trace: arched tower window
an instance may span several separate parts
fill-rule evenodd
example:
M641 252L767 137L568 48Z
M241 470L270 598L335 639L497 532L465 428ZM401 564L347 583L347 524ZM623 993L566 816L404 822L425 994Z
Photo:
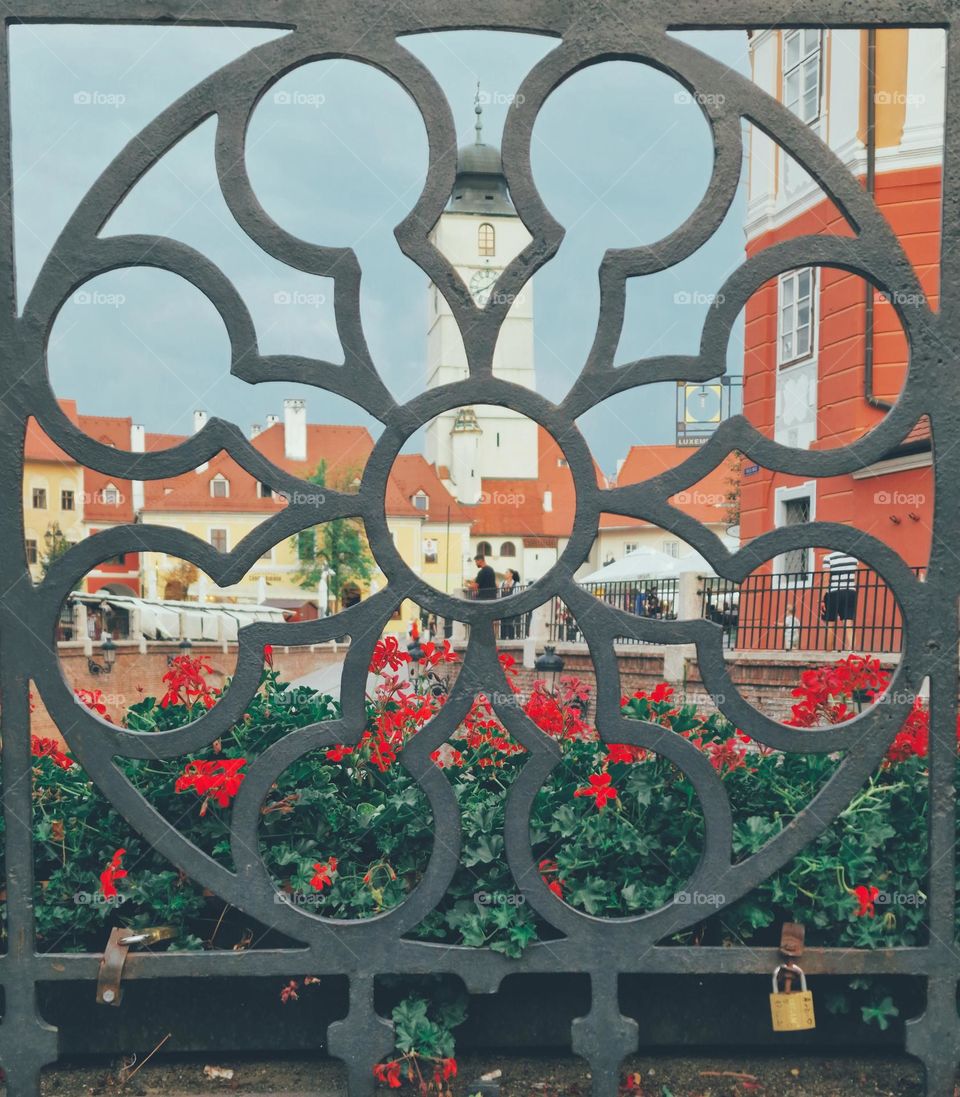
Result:
M478 251L480 256L495 256L495 230L492 224L486 222L481 224L478 229Z
M516 549L515 544L511 541L506 541L501 544L500 551L500 556L511 558L516 557Z
M492 556L492 547L490 543L486 541L480 541L477 546L476 555L483 556Z

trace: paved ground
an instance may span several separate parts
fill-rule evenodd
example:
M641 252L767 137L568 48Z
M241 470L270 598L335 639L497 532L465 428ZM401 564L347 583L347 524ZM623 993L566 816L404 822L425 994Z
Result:
M906 1058L856 1058L753 1055L746 1053L731 1058L654 1056L639 1057L628 1062L629 1082L623 1087L623 1097L922 1097L921 1073L914 1060ZM220 1056L205 1062L197 1059L149 1063L120 1086L122 1063L68 1064L44 1072L43 1097L101 1097L219 1097L236 1094L257 1094L266 1097L347 1097L340 1066L329 1061L285 1058L277 1061ZM469 1097L469 1082L488 1070L503 1070L501 1097L590 1097L590 1077L582 1061L573 1057L520 1057L493 1053L460 1057L460 1075L453 1087L454 1097ZM204 1065L233 1069L232 1080L212 1080L204 1072ZM415 1092L404 1088L397 1097Z

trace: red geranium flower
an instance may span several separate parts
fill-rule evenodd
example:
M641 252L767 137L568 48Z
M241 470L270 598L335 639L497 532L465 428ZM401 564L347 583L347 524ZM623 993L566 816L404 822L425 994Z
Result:
M589 785L577 788L574 793L574 797L594 797L597 810L603 810L607 801L616 800L618 795L616 789L612 787L609 773L591 775L589 779Z
M237 793L246 775L238 771L246 764L246 759L195 760L187 763L183 772L175 784L175 792L180 793L192 788L203 801L200 816L205 815L210 798L213 797L221 808L228 808L232 799Z
M378 1064L373 1068L375 1077L379 1081L388 1085L389 1088L400 1088L402 1084L401 1077L401 1063L397 1060L384 1064Z
M539 864L542 879L549 889L552 892L559 898L563 899L563 887L567 881L559 878L559 867L556 861L549 859L542 859Z
M325 886L332 886L333 882L332 874L336 872L337 868L338 862L336 857L331 857L325 862L321 862L315 863L313 867L315 874L311 879L310 883L313 888L318 891L322 891Z
M31 736L31 751L37 758L49 757L56 766L66 770L71 769L75 762L59 749L59 744L54 739Z
M104 869L100 875L101 888L104 899L111 899L117 896L115 881L128 876L127 870L122 868L121 861L126 852L125 848L119 848L114 853L109 864Z
M874 918L876 913L874 903L879 894L879 889L873 886L868 886L860 885L853 889L853 893L859 905L856 915L859 917L866 916Z
M280 993L281 1002L284 1004L291 1000L295 1001L299 1000L298 990L300 984L295 980L291 979L286 986L283 987Z
M379 674L388 666L395 671L402 665L411 661L410 655L406 652L400 650L397 636L389 635L381 640L376 641L369 668L371 673Z
M271 669L273 666L273 646L270 644L265 644L263 650L264 661Z
M219 691L208 684L204 675L212 672L213 668L200 657L195 658L185 655L178 655L172 660L170 668L163 677L163 681L167 683L167 690L161 701L161 707L165 708L175 704L190 707L199 702L209 709L215 705Z

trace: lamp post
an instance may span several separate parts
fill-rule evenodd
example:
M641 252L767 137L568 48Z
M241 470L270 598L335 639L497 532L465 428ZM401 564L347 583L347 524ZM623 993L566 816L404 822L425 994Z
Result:
M108 633L102 640L101 647L103 662L98 664L93 658L88 657L88 670L93 675L107 675L111 673L116 661L117 647Z
M551 674L551 689L555 688L556 678L564 669L564 660L557 654L553 645L545 645L543 653L535 659L534 669L542 675Z

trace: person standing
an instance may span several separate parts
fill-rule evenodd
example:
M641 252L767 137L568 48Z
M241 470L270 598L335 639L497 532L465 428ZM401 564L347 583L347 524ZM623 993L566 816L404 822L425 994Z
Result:
M838 625L842 622L844 648L852 651L853 629L857 607L857 574L859 562L856 558L840 551L831 551L823 558L822 567L829 575L828 587L822 603L821 618L826 624L828 650L837 650Z
M497 597L497 582L495 570L488 564L482 554L477 554L474 559L478 569L477 575L472 585L476 598L480 600L491 600Z

